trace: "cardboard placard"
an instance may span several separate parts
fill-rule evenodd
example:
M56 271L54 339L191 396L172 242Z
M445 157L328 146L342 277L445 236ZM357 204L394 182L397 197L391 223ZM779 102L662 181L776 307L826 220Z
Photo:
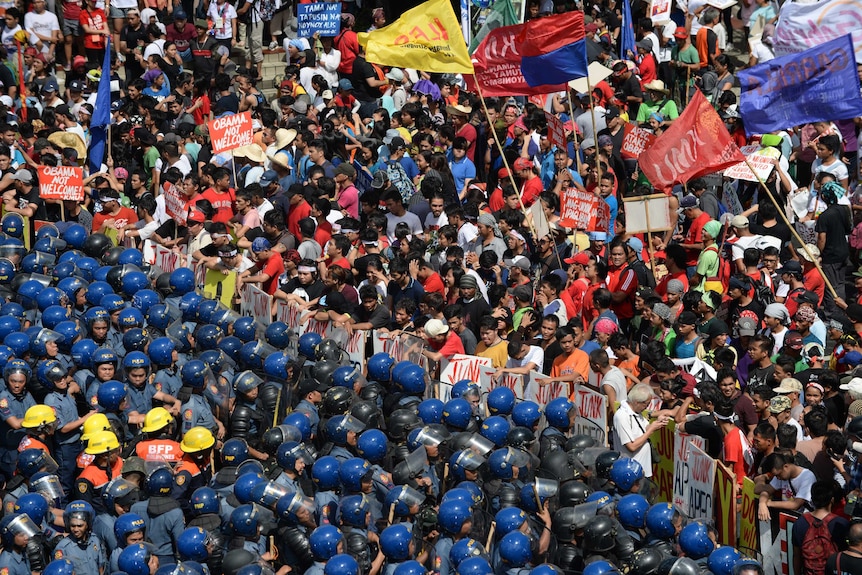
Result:
M479 383L480 371L480 366L485 366L490 367L492 364L490 358L478 357L478 356L462 354L455 354L449 360L441 369L440 380L445 383L452 384L465 379Z
M268 294L258 287L254 285L244 285L242 293L241 308L240 306L241 314L253 317L263 325L268 326L271 322L272 296Z
M311 38L316 32L321 36L329 36L334 37L339 34L341 21L341 3L316 2L316 3L297 4L297 38Z
M674 438L674 448L672 461L674 462L673 497L671 502L679 508L685 514L690 516L688 506L690 500L688 494L690 477L689 464L689 457L692 445L701 449L705 448L705 439L700 436L677 432Z
M164 272L168 273L172 272L181 266L179 254L162 246L155 244L154 247L154 264Z
M208 130L212 145L212 154L219 154L253 143L253 131L251 113L247 111L242 113L223 117L208 122Z
M568 228L589 231L608 231L610 215L610 209L606 202L591 192L581 191L574 187L570 187L563 190L561 204L559 225Z
M218 270L208 270L203 266L199 266L198 269L205 269L205 273L202 291L204 297L211 299L216 299L227 307L232 309L233 305L233 301L236 293L236 284L237 272L232 272L225 274Z
M718 541L723 545L736 546L736 540L737 512L738 508L736 495L737 485L737 479L732 470L719 460L716 467L715 482L715 500L718 504L713 506L715 517L715 524L718 531Z
M583 434L591 436L601 445L605 445L607 441L608 417L608 397L603 393L584 384L575 387L575 404L578 409L578 415L575 421L575 434Z
M748 161L754 169L754 174L745 162L738 163L728 168L724 171L725 178L740 179L748 181L766 180L774 167L772 160L778 158L781 154L777 149L770 147L761 149L757 146L746 146L740 150L746 155ZM753 147L756 151L750 152L746 151Z
M620 151L623 158L630 159L636 159L656 140L656 136L652 132L628 122L624 127L624 136Z
M66 200L80 202L84 201L83 176L83 171L81 167L73 166L38 166L39 197L43 199Z
M675 423L671 420L667 426L659 429L649 437L658 457L658 461L653 460L653 479L658 489L657 500L662 501L672 501L673 495L674 465L674 453Z
M715 483L716 461L696 445L690 445L687 462L688 476L688 484L686 492L688 516L694 519L713 519L713 495Z
M626 218L626 233L630 234L663 231L673 228L677 223L671 220L669 210L669 197L663 194L624 199Z
M164 187L165 209L168 216L175 220L178 226L185 226L187 222L187 201L185 196L175 184L169 184Z
M651 0L650 5L649 15L654 25L662 24L669 21L672 7L672 0Z
M747 477L743 479L742 490L742 499L740 513L740 525L738 547L749 549L756 549L758 544L757 528L758 524L757 515L757 507L759 498L755 493L755 482L751 479Z
M545 116L548 128L548 139L552 145L565 150L567 147L563 123L554 115L546 111Z

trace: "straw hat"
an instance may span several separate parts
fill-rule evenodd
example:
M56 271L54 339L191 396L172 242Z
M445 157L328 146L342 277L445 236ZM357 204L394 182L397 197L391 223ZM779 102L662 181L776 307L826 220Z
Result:
M288 153L284 152L277 152L270 157L271 162L276 165L289 170L293 167L289 163L290 158Z
M69 132L62 131L53 133L48 136L48 141L55 145L60 149L67 148L71 148L76 151L80 162L83 162L87 155L87 147L81 138L76 134Z
M297 131L294 129L289 129L279 128L276 132L275 136L276 140L275 145L277 149L281 149L286 147L292 143L297 135Z
M460 105L456 104L457 105L450 105L446 107L446 110L449 115L468 116L472 113L472 107Z
M659 92L667 95L670 91L666 89L664 82L658 79L652 81L645 84L644 87L647 91Z
M252 144L240 147L234 150L234 157L243 157L255 163L265 163L266 157L262 149L257 144Z

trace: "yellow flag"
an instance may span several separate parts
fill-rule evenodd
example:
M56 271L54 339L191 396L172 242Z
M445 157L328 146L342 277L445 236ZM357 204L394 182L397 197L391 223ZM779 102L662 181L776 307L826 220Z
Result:
M358 33L359 43L365 47L367 61L387 66L412 68L428 72L473 74L474 70L460 27L449 0L430 0L404 13L401 17L384 28L367 33Z

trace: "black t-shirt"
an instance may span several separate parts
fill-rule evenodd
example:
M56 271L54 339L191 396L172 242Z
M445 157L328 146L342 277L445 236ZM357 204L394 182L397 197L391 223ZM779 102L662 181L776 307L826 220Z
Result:
M46 221L47 219L47 214L44 200L39 195L39 191L38 186L33 186L27 195L23 196L28 204L35 204L37 207L35 212L31 219Z
M782 222L779 222L774 225L768 227L758 223L754 223L750 224L749 228L752 233L758 235L764 235L774 237L780 239L784 245L791 240L791 232L787 225Z
M364 278L367 273L368 263L373 260L377 263L378 269L382 269L382 260L380 255L375 253L376 254L368 254L354 260L353 268L358 271L358 278Z
M305 295L309 301L319 298L323 294L325 286L322 281L316 280L312 283L308 285L302 285L297 278L293 278L285 284L279 288L286 293L293 293L301 296Z
M766 367L758 367L753 365L749 367L749 371L748 388L751 389L758 385L766 385L769 387L773 387L774 371L775 367L774 364L770 364Z
M846 237L851 231L851 217L848 206L831 205L818 218L815 228L816 232L826 234L825 246L821 251L822 264L841 264L846 262L850 255L848 242Z
M851 555L845 552L841 552L829 557L826 562L825 575L844 575L854 573L862 573L862 557L855 555Z
M218 44L213 37L207 36L206 40L200 44L196 38L190 41L193 60L193 74L196 80L206 78L212 77L217 67L217 58L213 52L216 48Z
M140 42L144 44L148 43L147 27L142 25L136 30L127 25L122 28L120 35L120 40L126 42L127 49L133 50L138 46ZM142 75L144 72L143 68L133 54L126 55L125 67L127 72L126 78L136 78Z
M235 93L231 93L227 95L219 97L217 100L214 108L224 111L229 111L235 114L238 113L239 103L239 99Z
M388 310L385 306L379 304L369 313L362 304L356 308L357 323L371 323L374 329L378 329L386 327L390 319L390 314Z
M765 307L761 303L753 299L748 305L742 305L737 301L730 302L729 311L729 319L728 323L731 325L736 325L741 317L746 316L750 317L755 316L759 326L762 321L764 316Z
M353 70L350 79L354 89L354 96L361 102L368 102L376 100L380 93L375 89L370 87L365 80L368 78L377 78L374 68L361 56L357 56L353 64Z
M703 437L706 441L706 450L709 455L714 458L720 458L723 451L723 436L721 431L718 427L714 417L710 414L697 417L685 423L685 432Z

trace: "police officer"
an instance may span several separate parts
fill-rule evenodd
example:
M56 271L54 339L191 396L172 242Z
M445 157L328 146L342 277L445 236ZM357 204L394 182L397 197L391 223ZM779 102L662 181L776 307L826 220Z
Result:
M337 525L337 514L339 498L337 492L341 486L339 475L339 461L331 456L323 456L313 463L311 474L315 488L314 499L316 511L315 518L317 525Z
M3 545L3 550L0 554L0 571L9 575L31 575L30 563L24 551L31 537L38 533L38 528L26 514L6 515L0 522L0 539Z
M137 514L131 513L124 513L118 517L113 526L113 532L117 545L111 552L109 559L110 568L112 573L119 570L118 562L120 554L127 546L143 542L145 538L146 525L144 519Z
M334 444L329 454L340 461L344 461L351 458L355 456L349 449L355 447L358 434L364 430L364 424L359 420L351 415L347 414L334 417L326 423L326 438Z
M290 491L305 494L299 480L306 467L314 462L313 458L304 444L294 441L287 441L278 448L276 456L277 463L283 470L281 474L275 479L275 483L285 486Z
M333 557L344 550L344 537L342 532L338 528L333 525L321 525L312 532L308 538L309 547L314 561L313 565L305 571L305 575L323 575L326 563Z
M560 450L565 450L565 445L568 438L566 434L572 425L577 412L575 405L566 398L562 397L551 400L545 407L545 415L548 425L541 433L540 438L539 458L543 459L549 452Z
M71 350L71 357L75 368L73 376L74 380L78 385L81 390L86 390L86 386L87 382L95 377L91 369L91 362L93 354L98 347L92 339L86 338L78 341L73 344Z
M92 526L95 514L93 507L85 501L73 501L67 505L64 511L64 520L66 528L69 534L59 542L54 552L54 559L69 559L75 566L75 573L82 575L102 575L107 565L107 554L102 542L92 531Z
M131 575L154 575L159 567L159 561L155 553L152 545L141 542L128 545L120 554L118 561L119 570Z
M0 449L0 471L5 475L7 480L12 478L11 472L15 467L18 446L25 435L20 426L27 410L37 404L25 387L32 374L30 367L23 359L12 359L7 362L3 372L6 385L6 389L0 391L0 433L2 433L2 449Z
M221 528L223 521L219 513L220 509L219 496L214 490L208 487L200 487L191 494L191 517L187 524L187 528L200 528L206 531L208 539L211 543L208 550L209 554L207 563L212 573L220 573L222 560L224 555L226 543L223 530Z
M213 478L210 463L210 451L215 443L215 439L209 429L202 427L194 427L184 434L180 447L184 454L175 471L173 496L182 503L184 513L190 512L188 494L193 493L197 488L207 486Z
M206 377L209 370L202 360L190 360L181 368L181 373L183 385L189 388L191 394L189 398L182 406L182 425L181 430L184 434L194 427L203 427L219 438L223 438L225 434L225 428L221 421L217 420L212 413L212 408L203 397L203 392L206 386Z
M97 391L96 397L99 408L103 411L111 424L113 432L124 445L131 440L133 436L129 426L128 416L126 410L128 404L127 397L128 393L126 384L116 380L110 380L101 384Z
M179 503L172 493L174 482L174 478L170 469L166 466L156 468L148 474L146 482L146 491L150 499L133 504L131 512L144 517L147 527L147 537L156 548L155 553L158 557L160 565L167 565L176 563L174 552L177 540L185 528L185 520Z
M154 366L155 371L149 379L155 389L173 397L177 397L183 384L179 369L176 364L178 357L173 339L166 337L160 337L153 340L148 348L147 352Z
M328 385L320 383L311 378L305 378L299 382L297 395L300 399L294 409L297 412L304 413L307 417L311 426L311 432L313 437L317 435L318 426L320 421L319 406L323 399L323 394L329 389Z
M442 533L434 546L433 555L433 569L441 575L455 575L455 569L450 560L450 552L455 542L465 537L469 534L472 524L472 511L469 504L461 500L455 499L450 499L440 503L438 514L438 520Z
M101 496L103 490L109 481L120 476L122 471L123 461L119 456L120 446L115 434L110 431L101 431L93 433L84 452L95 458L81 473L75 483L75 487L69 497L90 503L99 513L105 511Z
M107 512L96 515L93 524L93 531L102 541L106 547L106 552L110 553L119 545L114 528L117 517L130 512L132 505L138 502L140 498L140 490L136 485L120 477L112 480L104 487L103 498Z
M163 460L170 464L179 462L183 454L179 442L174 440L174 418L165 407L155 407L146 412L141 429L142 434L136 437L130 444L126 451L129 454L133 453L145 460Z
M230 419L230 437L244 440L247 444L250 455L261 460L266 459L266 454L259 450L261 437L265 428L271 421L259 397L260 387L263 383L262 379L251 371L247 370L239 373L235 376L233 385L236 393L236 399Z
M128 385L127 392L127 400L129 404L127 409L129 425L138 426L144 423L145 416L153 407L155 400L170 407L174 413L178 415L181 405L179 400L167 393L157 390L153 385L147 385L151 366L151 362L147 355L140 351L130 351L123 359L123 366Z
M392 479L392 475L381 466L386 458L388 451L388 442L385 434L382 430L375 428L366 430L358 437L356 447L357 453L371 463L375 497L382 503L391 489L395 487Z
M380 548L386 559L383 570L383 575L393 575L397 567L401 564L413 558L415 550L411 531L405 524L397 524L386 527L379 536Z

